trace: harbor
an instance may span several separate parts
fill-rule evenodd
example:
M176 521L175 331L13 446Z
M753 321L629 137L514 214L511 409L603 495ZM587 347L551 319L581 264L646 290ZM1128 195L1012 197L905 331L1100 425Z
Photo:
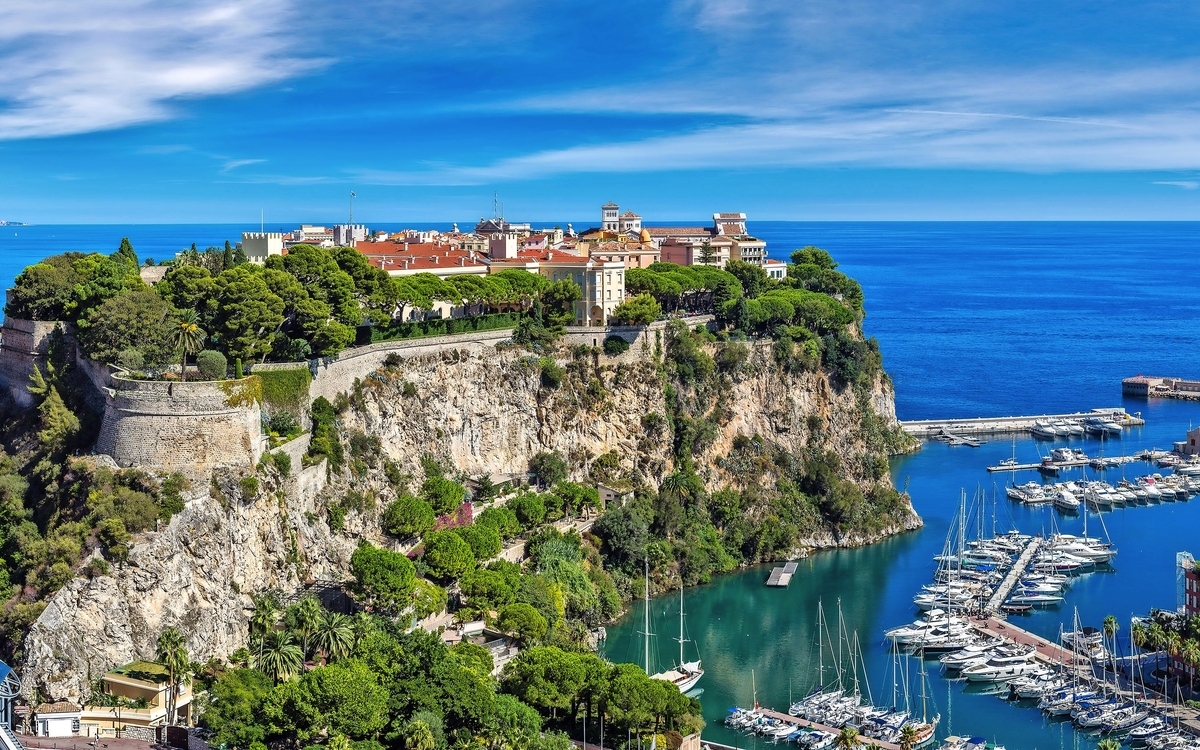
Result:
M1130 414L1122 407L1111 407L1082 412L1028 416L986 417L962 419L916 420L902 421L901 426L906 433L915 437L927 439L936 439L944 435L949 440L981 435L1007 433L1025 433L1037 435L1043 425L1051 426L1050 431L1043 433L1049 438L1074 434L1082 435L1089 430L1095 434L1120 434L1122 430L1145 425L1145 421L1140 414Z

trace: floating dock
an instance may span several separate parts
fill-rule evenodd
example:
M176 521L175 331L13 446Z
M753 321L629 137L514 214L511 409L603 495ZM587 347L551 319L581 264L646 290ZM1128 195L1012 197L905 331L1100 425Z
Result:
M1040 545L1041 539L1035 536L1029 542L1000 585L994 592L985 607L986 611L995 613L1005 601L1020 577L1024 575L1031 561L1035 555Z
M958 419L904 421L900 423L903 430L910 435L920 438L936 438L940 435L948 434L960 439L966 435L1023 432L1028 432L1036 422L1046 420L1079 422L1086 419L1099 417L1112 420L1125 428L1144 425L1145 421L1139 415L1129 415L1123 407L1094 409L1090 411L1061 414L1049 414L1030 416L987 417Z
M766 583L767 586L774 587L787 587L798 568L798 563L794 562L789 562L783 566L777 567L772 570Z

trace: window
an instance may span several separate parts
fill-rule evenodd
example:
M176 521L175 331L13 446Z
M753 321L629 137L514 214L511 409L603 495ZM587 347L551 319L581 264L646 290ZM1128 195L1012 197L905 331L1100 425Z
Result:
M612 292L611 290L607 290L607 294L606 298L610 300L612 299Z

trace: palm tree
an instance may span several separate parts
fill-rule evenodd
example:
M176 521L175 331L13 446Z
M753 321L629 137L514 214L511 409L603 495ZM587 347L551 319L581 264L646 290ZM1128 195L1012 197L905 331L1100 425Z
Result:
M316 633L324 618L324 610L319 601L313 597L309 596L301 600L294 608L292 614L302 640L302 647L305 660L310 656L310 639Z
M278 619L279 611L278 604L273 594L269 592L265 592L252 597L253 609L250 620L252 634L257 635L259 642L259 658L262 658L262 641L266 634L274 629Z
M169 693L167 699L168 724L173 726L176 719L176 710L178 687L188 681L190 662L186 645L186 639L178 629L171 627L161 633L156 645L156 658L168 669L169 687Z
M405 735L405 747L409 750L434 750L435 746L435 741L430 727L424 721L414 721L406 728Z
M856 750L858 743L858 731L852 727L847 726L842 728L835 741L835 745L838 750Z
M314 634L314 647L324 653L326 662L337 659L344 658L349 652L354 643L354 633L350 625L350 618L338 613L329 612L323 617L318 625Z
M258 664L258 669L278 682L288 680L298 672L303 660L303 653L300 647L295 644L291 634L283 631L270 631L264 639L263 652Z
M181 350L181 379L186 382L186 361L188 354L199 352L207 335L199 325L199 317L195 310L188 309L179 312L177 325L172 332L172 345L177 349Z
M1117 740L1110 737L1101 740L1098 745L1098 750L1120 750L1120 744Z
M352 745L346 736L340 733L333 733L327 744L327 750L352 750Z
M1180 649L1180 656L1186 667L1191 669L1187 671L1189 687L1189 694L1193 691L1193 680L1197 667L1200 667L1200 643L1192 639L1188 639L1182 642Z
M899 746L901 750L912 750L916 745L918 734L916 728L910 723L906 723L901 730L899 740Z
M350 626L354 637L353 646L357 648L371 631L374 625L370 614L364 611L360 611L350 618Z

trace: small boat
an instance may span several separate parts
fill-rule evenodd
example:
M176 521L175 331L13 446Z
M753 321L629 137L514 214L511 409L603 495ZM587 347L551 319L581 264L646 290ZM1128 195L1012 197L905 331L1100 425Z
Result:
M1053 502L1055 507L1062 511L1069 512L1077 511L1080 506L1079 500L1070 492L1063 490L1058 493L1054 498Z
M1007 603L1000 606L1001 611L1007 614L1025 614L1030 612L1034 608L1029 604L1015 604Z
M1059 434L1057 430L1053 428L1049 422L1040 421L1035 421L1034 425L1030 428L1030 432L1037 438L1046 439L1055 439Z

